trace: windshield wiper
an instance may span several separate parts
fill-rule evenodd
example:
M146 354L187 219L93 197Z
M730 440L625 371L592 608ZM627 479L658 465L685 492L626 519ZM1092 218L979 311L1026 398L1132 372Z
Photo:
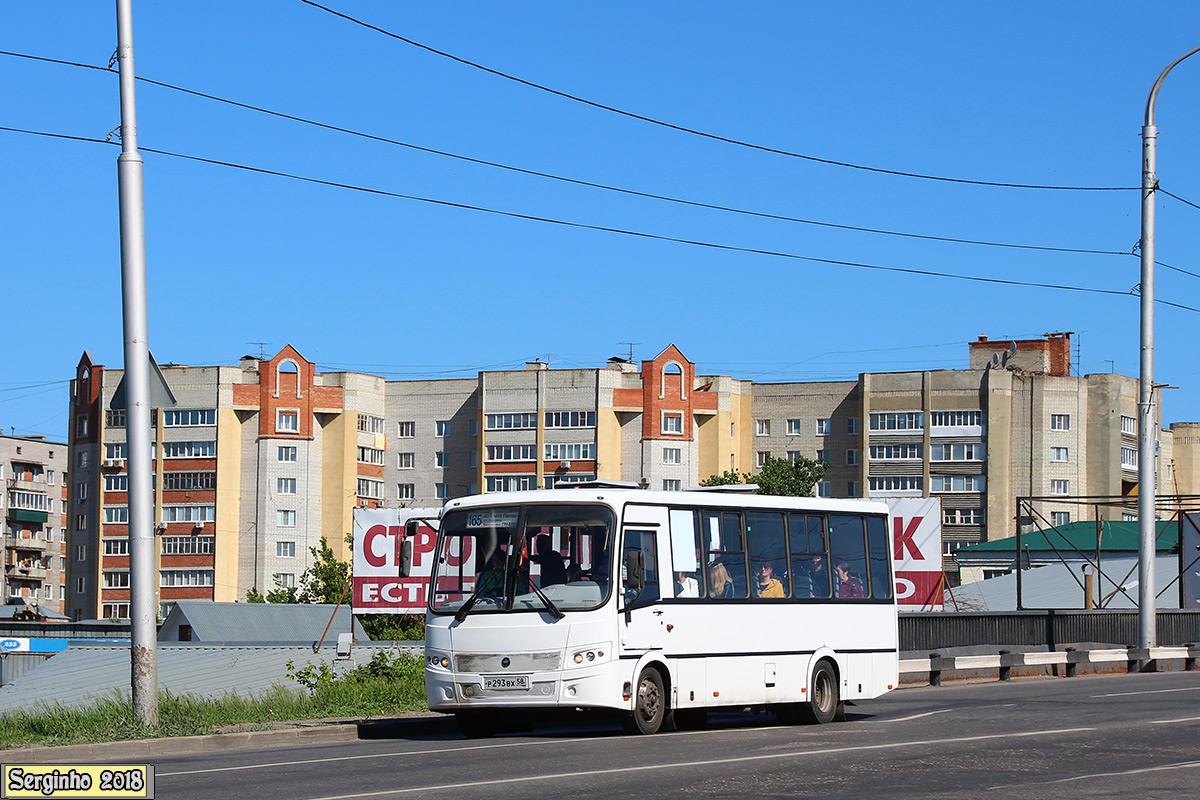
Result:
M454 619L458 622L463 622L473 606L479 599L483 587L481 583L472 594L463 604L455 614Z
M533 585L531 580L531 587L538 597L543 602L547 609L555 619L562 619L565 615L538 587Z

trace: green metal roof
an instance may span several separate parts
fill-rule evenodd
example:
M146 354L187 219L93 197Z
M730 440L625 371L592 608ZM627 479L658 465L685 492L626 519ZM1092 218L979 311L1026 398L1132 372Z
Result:
M1083 521L1023 534L1021 538L1022 548L1031 551L1072 550L1093 553L1096 549L1096 535L1097 523L1093 521ZM1138 523L1134 521L1101 523L1102 529L1100 547L1102 552L1138 552ZM1174 521L1158 521L1156 525L1157 551L1164 552L1171 550L1178 542L1178 524ZM961 548L958 552L962 554L1013 551L1016 547L1017 537L1013 536Z

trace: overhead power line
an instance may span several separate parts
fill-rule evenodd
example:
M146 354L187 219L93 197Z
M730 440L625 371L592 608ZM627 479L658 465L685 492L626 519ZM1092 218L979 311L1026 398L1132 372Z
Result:
M978 180L934 175L875 167L819 157L750 142L707 132L621 109L524 79L432 47L310 0L300 0L304 3L352 23L436 55L522 85L595 108L669 129L708 139L768 153L834 166L902 177L952 183L1008 188L1077 191L1134 191L1140 187L1066 186Z
M158 149L139 145L140 151L186 160L369 194L413 201L572 228L611 233L643 239L681 244L721 251L753 254L844 267L1000 285L1048 289L1119 296L1137 296L1128 291L988 277L824 258L792 253L674 237L647 232L552 218L440 199L407 194L269 169ZM116 146L116 143L100 139L0 126L0 130L30 135ZM1199 313L1200 309L1156 298L1157 303Z
M766 219L848 231L940 242L1048 252L1125 256L1133 253L1119 251L1003 242L924 234L815 220L767 212L763 212L680 198L563 176L436 149L274 110L139 76L136 81L247 110L332 131L439 156L536 177L648 199ZM93 70L118 75L115 69L0 50L1 55Z

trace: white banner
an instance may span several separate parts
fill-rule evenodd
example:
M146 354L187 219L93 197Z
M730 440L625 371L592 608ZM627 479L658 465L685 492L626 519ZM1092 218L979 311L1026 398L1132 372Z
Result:
M942 518L940 498L934 497L906 498L885 498L893 515L891 536L895 569L897 598L900 605L912 610L941 610L943 582L942 549Z
M427 588L433 565L437 532L428 525L420 522L413 542L412 570L407 578L399 578L399 557L406 522L413 517L437 519L441 509L371 509L355 508L353 514L352 606L354 613L424 613L427 601Z

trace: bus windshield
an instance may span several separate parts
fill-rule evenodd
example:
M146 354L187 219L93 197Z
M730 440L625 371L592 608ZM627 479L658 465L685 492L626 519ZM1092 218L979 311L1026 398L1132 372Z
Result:
M453 614L462 619L466 614L545 610L555 613L599 608L609 597L614 516L610 509L601 505L531 504L464 509L447 512L441 523L434 572L431 578L430 607L434 613Z

